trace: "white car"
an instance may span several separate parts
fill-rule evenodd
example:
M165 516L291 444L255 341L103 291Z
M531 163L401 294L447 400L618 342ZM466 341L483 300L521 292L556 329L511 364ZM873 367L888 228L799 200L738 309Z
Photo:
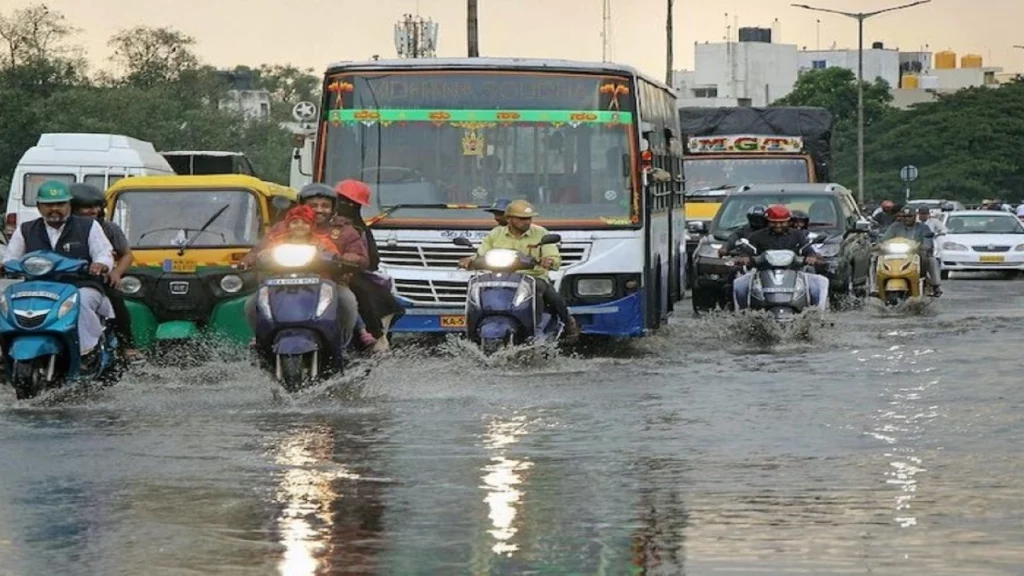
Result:
M948 213L945 222L948 233L935 238L936 254L941 263L942 278L948 278L950 271L1000 271L1015 275L1024 270L1024 226L1014 214L999 211L976 210L972 211L956 211Z

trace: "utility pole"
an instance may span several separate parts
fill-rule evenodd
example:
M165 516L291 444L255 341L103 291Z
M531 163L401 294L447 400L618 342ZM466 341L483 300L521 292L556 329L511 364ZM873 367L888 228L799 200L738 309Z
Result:
M674 46L673 23L673 10L674 0L667 0L666 38L666 84L673 87L673 79L674 54L673 50Z
M610 57L611 47L611 0L604 0L603 3L602 28L602 62L608 62Z
M478 24L478 19L477 0L467 0L467 30L468 56L471 58L479 57Z
M864 123L863 82L863 37L864 21L869 18L883 13L896 11L931 2L931 0L919 0L911 3L865 13L853 13L814 7L803 4L791 4L791 6L808 10L841 15L858 21L858 65L857 88L858 94L857 117L858 134L857 155L858 189L858 203L864 205L864 133L865 127Z

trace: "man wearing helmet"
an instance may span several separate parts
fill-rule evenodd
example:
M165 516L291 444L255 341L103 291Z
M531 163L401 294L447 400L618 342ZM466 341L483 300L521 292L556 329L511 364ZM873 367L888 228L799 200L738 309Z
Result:
M766 228L768 224L765 214L766 208L763 206L754 206L748 209L746 216L748 223L732 233L719 250L719 256L725 256L734 250L738 242L742 239L748 239L756 231Z
M4 261L18 260L28 253L41 250L53 251L65 257L89 261L89 273L97 277L108 274L114 266L113 248L99 224L93 220L76 216L71 213L72 195L68 185L59 181L46 181L39 187L37 194L37 205L41 218L22 223L11 236ZM99 279L88 278L76 282L80 296L78 327L79 343L83 366L89 372L98 360L98 355L95 350L104 331L104 320L114 316L110 301L103 295L104 283Z
M881 243L894 238L907 238L919 244L919 255L925 269L926 279L930 287L932 296L937 297L941 295L941 278L938 260L933 255L933 240L935 235L930 227L923 223L918 221L914 210L910 207L904 206L897 211L897 220L889 227L881 238ZM877 296L877 287L874 283L876 274L869 274L872 282L871 294ZM877 258L873 258L871 270L875 270L875 263Z
M122 352L126 360L134 362L142 360L143 356L135 347L134 335L131 329L131 317L121 293L117 288L123 276L127 272L134 260L129 243L122 229L115 223L105 219L105 194L95 186L84 183L74 183L70 188L72 196L71 205L73 214L80 217L96 219L114 250L115 266L108 276L108 288L106 295L112 303L118 338L123 345Z
M570 314L566 303L554 289L550 282L549 271L559 269L561 258L557 245L538 246L542 237L548 233L546 229L532 223L533 218L538 215L536 209L526 200L514 200L508 204L505 214L509 224L494 229L484 238L478 249L477 255L482 256L492 249L509 249L536 256L540 256L538 266L530 270L523 270L523 274L532 276L537 280L536 285L546 306L556 314L565 326L565 341L572 343L579 338L579 328L575 320ZM459 262L462 267L468 267L473 257L466 257Z
M819 263L820 259L814 251L808 239L806 231L790 229L792 214L785 206L776 204L769 207L765 213L769 227L756 232L747 240L759 255L771 250L789 250L805 257L805 262L810 265ZM829 281L826 277L805 271L810 295L820 309L824 310L828 308ZM737 303L746 301L750 286L754 276L753 270L736 279L733 286L734 298ZM747 257L737 260L741 263L748 264L750 259Z
M494 217L496 223L499 227L508 225L508 221L505 216L505 211L510 203L510 200L503 198L499 198L489 207L484 209L484 211L491 213Z
M799 210L793 210L791 214L790 223L790 228L794 230L803 231L809 230L810 218L808 214Z

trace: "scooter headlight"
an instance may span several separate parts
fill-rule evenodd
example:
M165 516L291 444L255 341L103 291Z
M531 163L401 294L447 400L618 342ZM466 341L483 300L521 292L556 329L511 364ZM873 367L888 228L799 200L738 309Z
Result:
M516 251L507 249L495 249L487 252L484 256L484 262L488 268L497 269L504 269L512 267L518 260L519 256Z
M141 290L142 286L141 280L133 276L124 276L118 286L118 289L123 293L127 295L132 295L136 294Z
M225 292L231 294L239 292L244 285L244 283L241 277L233 274L229 274L222 277L219 284L221 289Z
M269 288L263 287L257 292L257 306L260 313L267 319L273 319L269 299Z
M323 283L320 288L318 303L315 313L316 318L322 316L326 311L335 298L335 292L334 287L328 284Z
M273 248L271 254L273 261L277 264L283 267L297 268L305 266L311 263L317 254L317 250L316 246L303 244L283 244Z
M514 307L520 306L534 295L534 283L524 278L520 282L513 300L512 305Z
M886 252L890 254L908 254L911 250L911 246L906 243L889 243L886 248Z
M23 260L21 263L22 268L26 274L33 276L40 276L49 273L54 267L54 262L48 259L37 256L33 256Z
M63 318L66 315L77 305L78 301L78 293L75 293L65 300L60 306L58 310L57 317L59 319Z

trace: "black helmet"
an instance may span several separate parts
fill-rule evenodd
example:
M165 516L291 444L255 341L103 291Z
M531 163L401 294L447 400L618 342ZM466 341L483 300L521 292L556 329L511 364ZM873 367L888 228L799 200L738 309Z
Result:
M99 207L101 208L105 206L105 194L96 187L90 184L82 183L75 183L70 186L70 191L72 195L71 204L72 208L90 207Z
M766 206L754 206L747 210L747 220L751 228L756 229L761 229L767 227Z
M791 222L798 222L802 221L805 225L810 223L810 218L808 214L800 210L793 210L791 213Z
M951 202L946 202L941 205L941 211L946 212L956 211L955 210L955 205Z
M309 183L302 187L298 195L299 204L311 198L320 197L327 198L336 203L337 197L337 193L331 187L326 184L320 183Z

